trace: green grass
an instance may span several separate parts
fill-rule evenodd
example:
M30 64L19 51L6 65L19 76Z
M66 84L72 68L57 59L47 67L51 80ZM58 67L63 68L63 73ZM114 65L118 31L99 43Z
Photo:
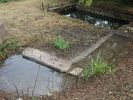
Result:
M105 74L113 72L112 71L112 66L105 61L103 61L105 60L101 58L99 53L96 58L97 59L92 59L90 64L84 66L83 75L84 79L87 80L90 78L88 77L95 76L104 75Z
M38 99L34 96L32 96L32 100L36 100Z
M0 3L5 3L9 1L10 0L0 0Z
M11 51L16 51L19 47L18 41L16 39L10 38L11 39L7 39L3 41L2 42L0 45L0 51L8 52L8 50Z
M61 50L70 48L70 46L68 42L63 39L59 37L60 38L56 38L53 43L54 47L58 49L62 49Z
M9 55L8 54L12 53L18 50L20 46L19 45L18 41L16 39L10 38L12 39L7 39L3 41L2 42L0 45L0 58L7 58L5 57Z
M6 3L12 1L19 1L17 0L0 0L0 3Z

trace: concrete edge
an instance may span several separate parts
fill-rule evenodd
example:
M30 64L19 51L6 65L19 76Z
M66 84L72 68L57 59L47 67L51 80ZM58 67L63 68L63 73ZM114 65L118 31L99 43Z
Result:
M68 70L71 68L71 64L72 65L70 61L65 61L63 58L62 61L64 62L68 65L70 66L70 68L68 67L69 69L64 68L66 69L59 68L61 67L57 67L55 66L57 65L53 66L51 61L51 64L47 63L46 61L40 60L39 60L35 57L28 55L27 54L27 50L29 49L33 49L35 48L25 48L27 49L23 50L22 55L23 57L31 61L35 62L39 64L47 67L56 71L64 73L64 72L68 72L66 71ZM38 50L39 52L43 52L39 50ZM58 59L60 59L59 57ZM35 49L36 50L38 49Z
M96 42L97 43L91 46L91 47L84 51L79 55L71 60L72 64L78 63L79 62L84 59L93 52L97 49L104 43L113 36L113 33L111 33L107 35L102 38Z

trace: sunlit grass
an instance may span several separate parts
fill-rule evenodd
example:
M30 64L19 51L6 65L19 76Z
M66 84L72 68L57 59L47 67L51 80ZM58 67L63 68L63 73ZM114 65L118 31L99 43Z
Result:
M53 43L53 44L55 48L63 50L64 49L68 49L70 46L68 42L63 39L59 37L55 39Z
M88 80L90 78L88 77L95 76L104 75L105 74L113 72L112 71L112 66L108 63L102 58L101 59L100 54L98 54L96 58L91 60L91 63L87 65L84 66L83 75L85 80Z

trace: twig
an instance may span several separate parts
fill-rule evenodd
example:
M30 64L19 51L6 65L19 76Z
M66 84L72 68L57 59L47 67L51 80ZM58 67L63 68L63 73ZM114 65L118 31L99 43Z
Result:
M39 65L36 78L35 81L32 93L32 96L34 96L34 94L37 82L39 74L40 69L40 65ZM40 56L40 61L41 59L41 54Z
M27 88L27 100L28 100L29 96L28 98L29 92L29 88Z
M14 84L15 90L16 88L17 97L20 97L17 86Z

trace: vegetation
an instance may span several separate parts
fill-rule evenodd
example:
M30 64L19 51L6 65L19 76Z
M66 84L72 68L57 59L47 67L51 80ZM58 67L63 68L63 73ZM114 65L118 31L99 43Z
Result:
M66 49L70 47L69 43L63 39L59 37L60 38L56 38L54 41L54 46L58 49L62 49L60 50L65 49Z
M0 3L5 3L9 1L10 0L0 0Z
M92 76L103 75L107 73L112 72L112 67L100 57L100 54L98 54L96 58L97 59L92 59L91 63L89 64L91 65L87 65L84 67L83 74L85 80L86 80L90 79L88 78Z
M6 3L10 1L19 1L17 0L0 0L0 3Z
M86 6L90 6L91 5L93 0L79 0L79 4Z
M7 39L3 41L2 42L0 45L0 61L1 61L5 58L6 58L8 54L12 53L19 49L19 45L17 40L15 39Z

